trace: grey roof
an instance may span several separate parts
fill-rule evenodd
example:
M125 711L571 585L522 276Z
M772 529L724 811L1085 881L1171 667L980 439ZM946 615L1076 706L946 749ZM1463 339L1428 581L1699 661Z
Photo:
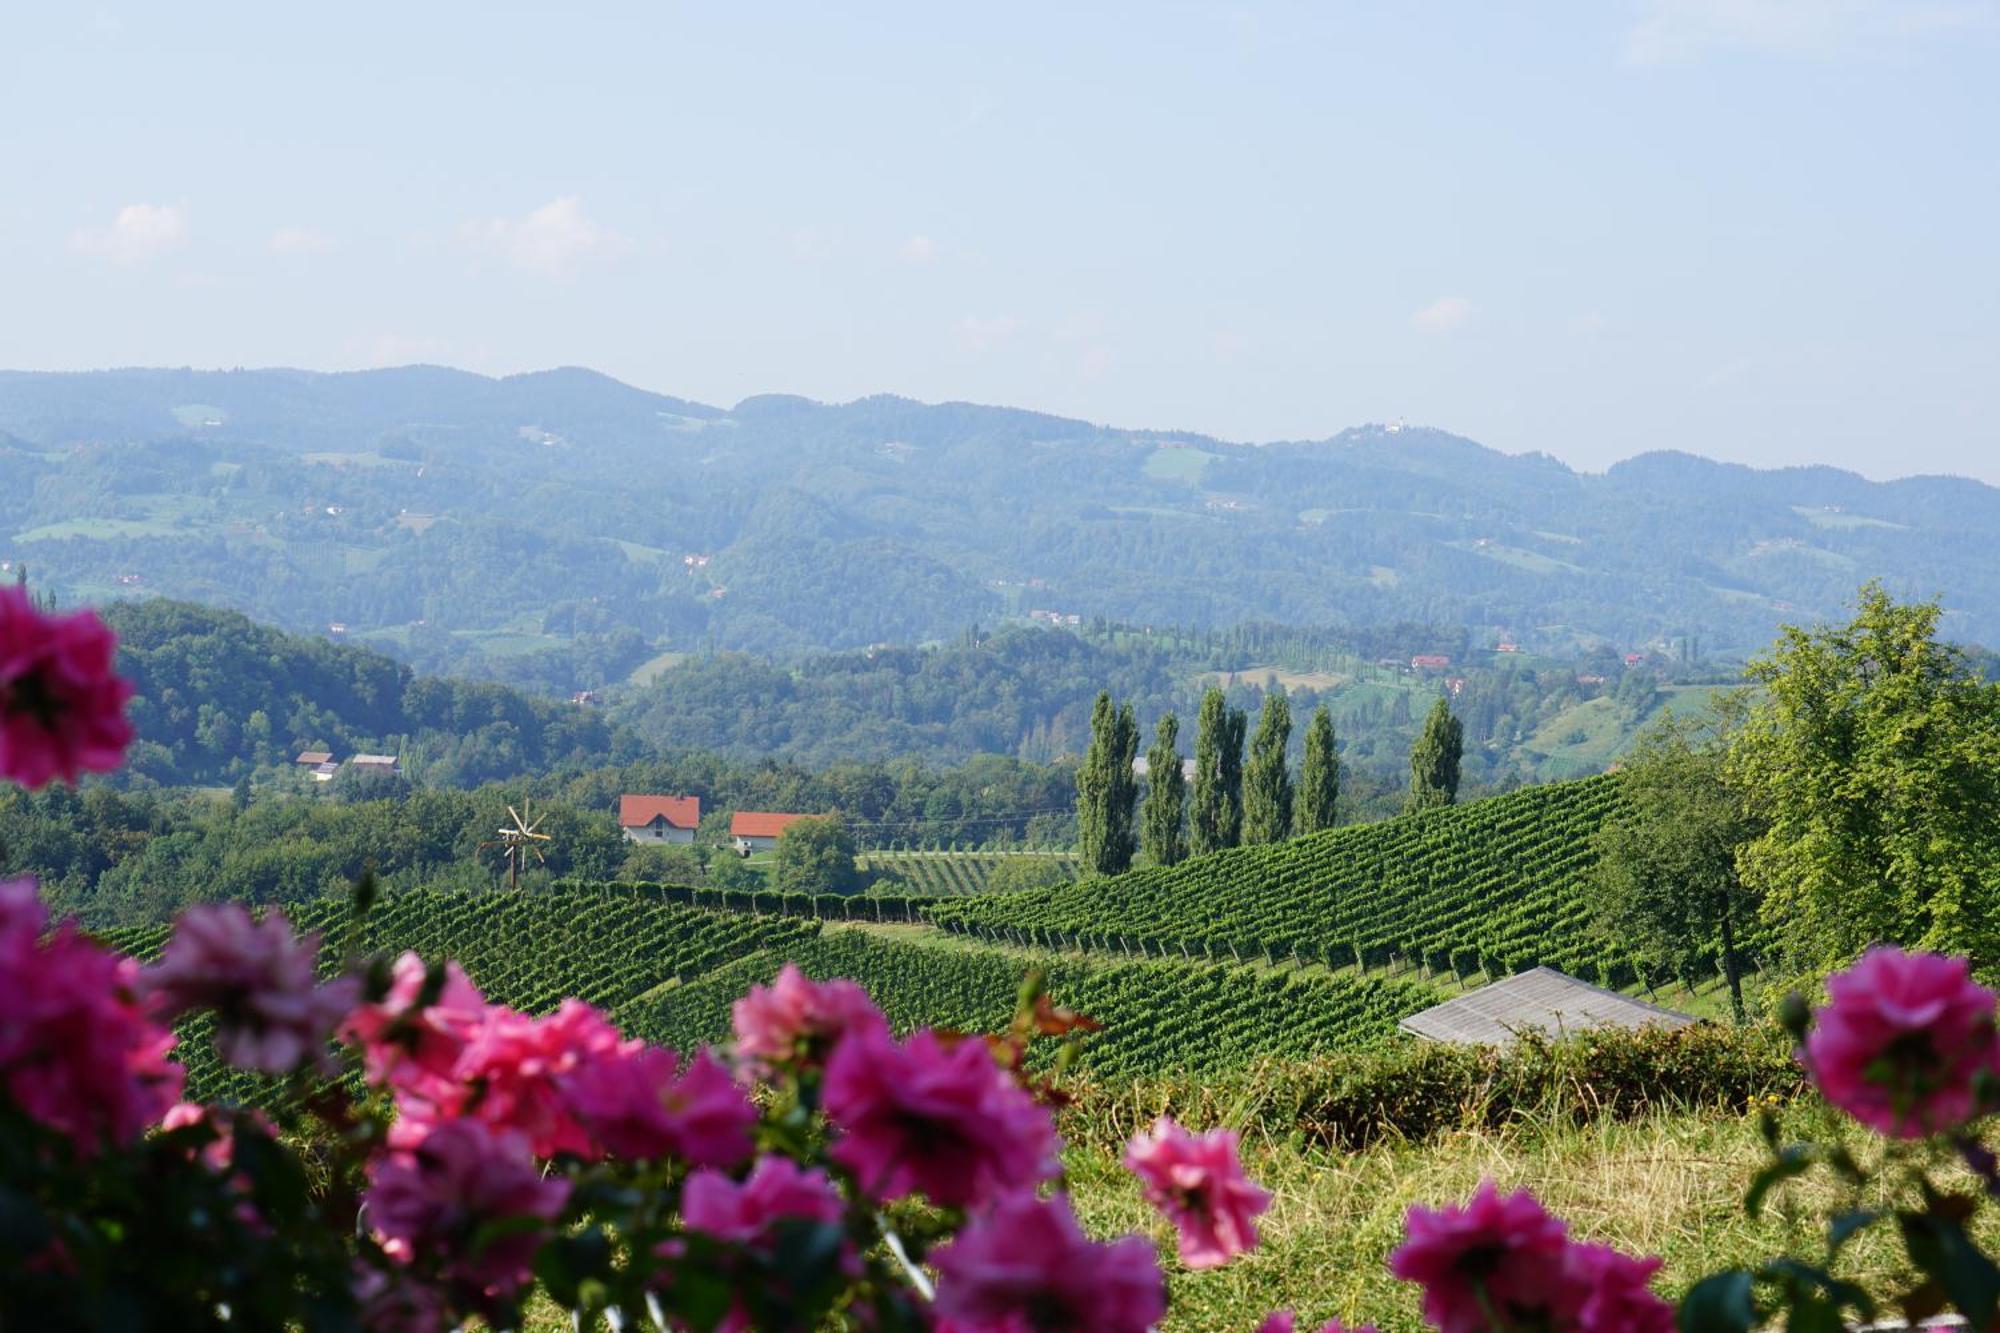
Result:
M1434 1040L1468 1044L1509 1045L1521 1031L1537 1030L1553 1035L1587 1028L1613 1026L1631 1029L1645 1026L1680 1027L1695 1022L1695 1018L1583 982L1548 967L1538 967L1495 982L1405 1018L1400 1025L1404 1030Z

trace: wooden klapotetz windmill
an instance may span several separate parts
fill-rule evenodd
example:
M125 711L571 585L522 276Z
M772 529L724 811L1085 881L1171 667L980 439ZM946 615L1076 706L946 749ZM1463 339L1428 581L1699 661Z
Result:
M546 858L540 844L552 842L552 835L537 831L546 814L530 822L510 804L506 808L512 823L497 830L495 838L482 842L477 849L481 855L489 848L499 847L508 864L510 889L518 889L520 870L527 856L531 855L540 863L545 864ZM524 801L522 810L528 810L528 804Z

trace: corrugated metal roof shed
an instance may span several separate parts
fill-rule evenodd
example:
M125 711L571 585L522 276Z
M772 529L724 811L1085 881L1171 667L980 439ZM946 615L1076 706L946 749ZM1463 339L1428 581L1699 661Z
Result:
M1399 1025L1405 1030L1428 1039L1465 1044L1509 1045L1520 1032L1535 1030L1553 1035L1595 1027L1614 1026L1631 1029L1645 1026L1680 1027L1698 1021L1689 1016L1583 982L1548 967L1538 967L1500 980L1406 1018Z

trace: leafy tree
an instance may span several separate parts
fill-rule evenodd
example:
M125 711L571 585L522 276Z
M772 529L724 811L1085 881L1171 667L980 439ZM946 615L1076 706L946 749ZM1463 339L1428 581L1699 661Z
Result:
M1062 863L1053 856L1034 854L1006 856L987 874L981 891L985 893L1006 893L1046 887L1067 882L1070 878Z
M1306 732L1300 779L1295 808L1297 832L1304 835L1335 827L1340 781L1340 763L1330 710L1322 704L1313 713Z
M766 877L734 851L718 851L710 857L705 870L704 881L707 887L722 890L757 890L767 887Z
M1594 885L1600 922L1615 942L1668 956L1683 967L1712 949L1721 962L1736 1021L1745 1021L1738 941L1757 913L1756 895L1744 885L1736 869L1739 851L1758 830L1724 777L1724 747L1670 714L1642 736L1624 761L1618 780L1627 814L1604 824L1595 840L1598 862Z
M803 818L788 825L778 839L771 876L771 887L783 893L853 893L861 887L861 878L856 863L856 846L852 835L840 815Z
M1406 812L1416 812L1453 804L1459 784L1463 740L1462 725L1451 709L1447 699L1440 694L1411 753L1411 781L1405 805Z
M1242 840L1247 844L1267 844L1284 841L1291 834L1293 819L1293 789L1287 761L1291 724L1289 699L1281 686L1275 686L1265 694L1256 733L1244 779Z
M1178 718L1169 711L1159 719L1154 742L1147 754L1147 787L1142 816L1142 841L1147 858L1155 865L1174 865L1186 856L1186 841L1183 827L1186 792L1181 757L1177 747Z
M1741 854L1741 874L1809 966L1835 966L1875 940L1962 954L1990 963L2000 956L2000 926L1991 897L2000 869L2000 687L1981 680L1960 652L1935 638L1941 609L1935 601L1899 605L1876 583L1863 587L1852 622L1810 630L1790 626L1748 672L1765 690L1729 746L1727 776L1766 828Z
M1239 844L1242 818L1241 795L1243 739L1248 721L1242 711L1229 708L1223 690L1212 686L1204 695L1198 720L1194 798L1190 822L1189 851L1199 855Z
M1129 869L1135 847L1132 819L1137 786L1132 764L1136 757L1138 733L1132 706L1116 707L1107 691L1098 696L1092 716L1092 741L1077 772L1079 852L1086 867L1095 874L1117 874Z

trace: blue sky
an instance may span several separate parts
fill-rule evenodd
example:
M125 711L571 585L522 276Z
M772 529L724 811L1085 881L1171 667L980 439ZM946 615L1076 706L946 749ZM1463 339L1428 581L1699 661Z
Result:
M1603 0L1592 3L1384 3L1133 5L8 5L0 23L0 365L30 369L142 364L348 368L423 360L497 373L571 363L723 406L760 391L842 400L875 392L1017 404L1122 425L1186 428L1242 440L1321 437L1360 421L1404 418L1594 469L1646 449L1678 448L1765 465L1826 461L1878 476L1945 470L2000 480L2000 5L1990 0Z

